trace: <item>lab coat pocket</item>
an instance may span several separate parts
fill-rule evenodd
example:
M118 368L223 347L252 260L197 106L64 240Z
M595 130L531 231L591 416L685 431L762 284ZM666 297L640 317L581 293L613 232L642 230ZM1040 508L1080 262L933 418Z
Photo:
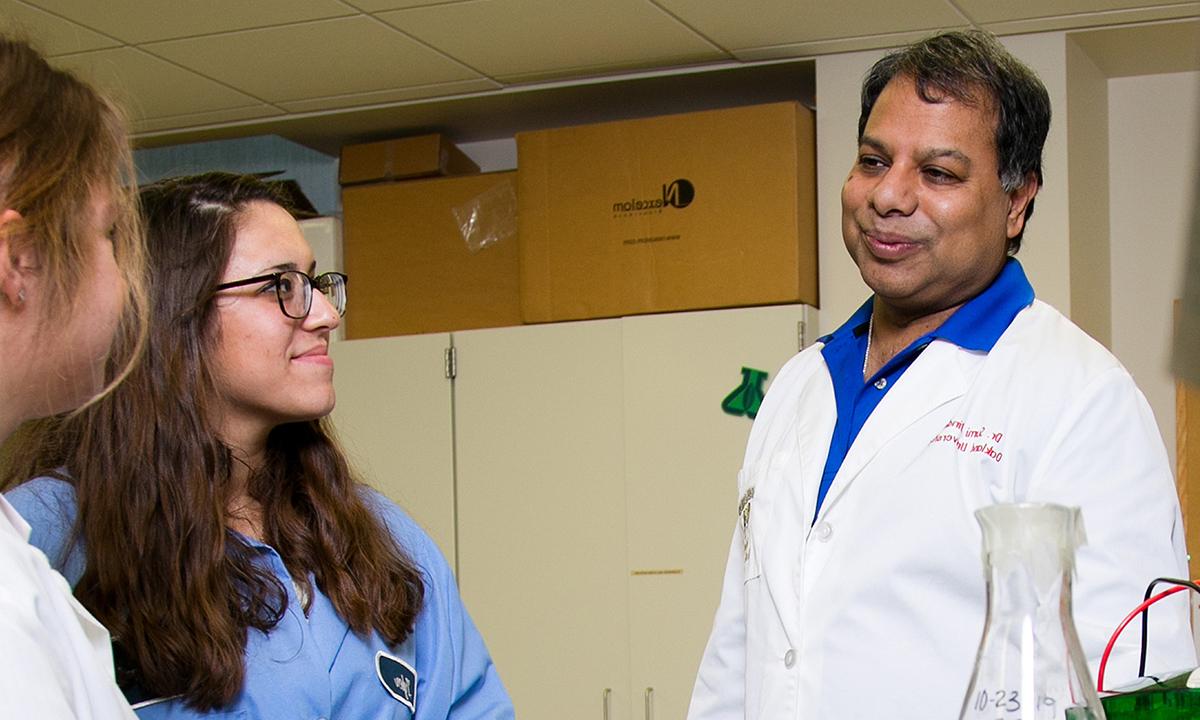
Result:
M800 523L799 508L803 508L797 482L788 482L800 476L798 458L794 452L776 452L739 473L740 498L746 501L745 512L739 516L738 528L744 530L746 575L743 587L743 602L745 629L744 718L748 720L758 719L771 704L766 700L773 664L778 663L788 649L788 640L779 608L773 594L768 570L782 557L790 557L798 550L794 543L804 543L791 529Z
M739 499L737 511L738 515L738 533L742 541L743 559L743 583L761 577L761 566L759 562L755 535L757 527L751 523L755 504L756 485L753 472L748 469L742 469L738 474Z

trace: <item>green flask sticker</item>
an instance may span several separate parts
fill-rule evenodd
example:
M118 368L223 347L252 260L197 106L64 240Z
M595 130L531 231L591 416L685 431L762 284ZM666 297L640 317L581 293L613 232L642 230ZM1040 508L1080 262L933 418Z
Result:
M736 416L746 416L752 419L756 417L764 395L762 386L768 375L766 371L743 367L741 371L742 379L740 386L726 396L722 402L721 407L725 413Z

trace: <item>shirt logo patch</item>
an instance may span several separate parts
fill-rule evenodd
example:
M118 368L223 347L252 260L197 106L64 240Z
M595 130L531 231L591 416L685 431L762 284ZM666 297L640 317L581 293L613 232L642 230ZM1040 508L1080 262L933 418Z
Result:
M413 667L403 660L380 651L376 655L376 668L379 679L389 694L415 714L417 674Z

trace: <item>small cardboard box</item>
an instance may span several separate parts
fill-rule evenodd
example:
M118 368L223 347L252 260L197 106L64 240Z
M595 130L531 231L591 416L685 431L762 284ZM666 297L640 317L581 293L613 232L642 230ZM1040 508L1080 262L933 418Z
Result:
M347 339L446 331L520 324L518 245L516 236L504 238L475 252L470 249L461 231L454 209L480 209L479 199L494 196L497 190L509 190L503 184L515 184L515 172L505 172L347 187L342 190L344 244L343 261L349 280L350 299L345 320ZM482 218L486 220L506 220L512 225L512 218ZM508 202L509 214L516 203Z
M439 133L384 141L342 146L339 170L339 184L344 185L390 181L422 177L463 175L479 173L479 167L452 143Z
M813 113L798 103L787 102L523 133L518 133L518 223L520 240L522 313L525 322L555 321L667 311L799 302L818 303L814 146L815 134Z

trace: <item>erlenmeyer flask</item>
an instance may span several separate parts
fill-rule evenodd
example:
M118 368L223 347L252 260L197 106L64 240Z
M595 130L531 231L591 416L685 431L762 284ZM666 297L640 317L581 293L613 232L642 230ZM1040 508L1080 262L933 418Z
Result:
M1079 510L1054 504L997 504L975 512L983 531L983 560L987 584L987 612L985 626L969 687L959 720L1105 720L1105 715L1085 661L1073 621L1071 595L1075 550L1086 539Z

